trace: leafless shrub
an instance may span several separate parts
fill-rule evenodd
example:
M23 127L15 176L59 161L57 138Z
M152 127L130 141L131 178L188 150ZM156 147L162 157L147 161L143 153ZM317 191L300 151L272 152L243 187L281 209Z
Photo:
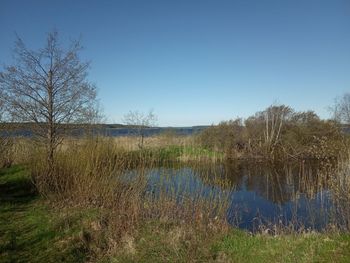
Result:
M316 159L329 158L337 158L339 152L344 149L343 145L344 137L338 125L333 121L321 120L313 111L300 112L296 112L288 106L282 105L273 105L262 111L258 112L254 115L246 119L243 124L241 119L223 122L216 126L213 126L203 131L199 136L199 144L206 148L224 153L227 158L242 159L255 159L277 161L289 159L318 158Z
M331 107L330 108L330 112L331 111L335 120L342 123L349 124L350 124L350 93L345 93L340 97L336 98L333 106Z

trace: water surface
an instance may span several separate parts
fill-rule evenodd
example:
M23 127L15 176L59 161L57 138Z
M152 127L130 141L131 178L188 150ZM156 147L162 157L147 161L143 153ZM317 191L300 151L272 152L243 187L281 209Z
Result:
M293 164L283 165L252 164L246 163L233 163L201 165L171 165L148 169L145 173L148 180L147 187L148 193L157 194L162 189L176 195L179 200L184 196L211 198L220 195L228 200L227 218L230 223L241 228L254 231L262 227L267 228L277 225L284 226L292 226L297 229L303 228L320 230L326 227L332 220L332 210L331 193L327 186L327 177L317 163L298 162Z

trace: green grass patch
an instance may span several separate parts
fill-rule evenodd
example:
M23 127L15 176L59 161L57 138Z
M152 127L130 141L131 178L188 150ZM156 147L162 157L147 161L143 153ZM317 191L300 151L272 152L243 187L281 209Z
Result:
M146 263L157 262L244 262L250 263L279 262L300 262L304 263L319 262L350 262L350 236L343 234L306 234L284 235L275 237L268 235L251 235L243 231L235 229L226 234L222 232L209 231L191 226L181 226L174 224L154 222L149 224L144 225L136 237L130 239L124 243L124 249L104 262L142 262Z
M185 146L174 145L170 146L156 148L145 148L141 150L130 151L125 153L126 158L135 162L135 163L139 163L143 160L151 160L160 162L165 161L193 160L208 159L221 159L224 157L223 153L216 152L214 151L199 147Z
M217 157L221 158L223 157L223 153L218 152L200 147L184 147L183 150L183 154L186 155L198 157L202 157L213 158Z
M222 153L217 152L203 148L199 147L187 146L179 146L173 145L175 146L170 146L163 148L158 149L158 152L160 159L165 160L177 160L181 159L185 157L190 160L203 159L211 159L213 158L220 159L224 157Z
M216 237L212 235L209 239L207 233L192 226L174 224L167 222L151 221L153 222L147 222L141 226L135 236L124 239L121 245L121 249L114 255L101 262L118 262L122 263L141 262L146 263L179 262L209 262L213 259L210 247Z
M219 258L223 258L229 262L306 262L350 262L350 236L343 234L319 234L315 233L309 234L282 235L275 237L267 235L250 235L241 231L233 231L229 235L225 236L222 240L213 246L213 253Z
M78 211L57 210L49 207L48 203L43 200L37 195L29 177L27 170L20 166L16 166L9 169L0 170L0 263L15 262L84 262L86 258L86 250L79 238L79 234L81 230L81 223L86 214Z

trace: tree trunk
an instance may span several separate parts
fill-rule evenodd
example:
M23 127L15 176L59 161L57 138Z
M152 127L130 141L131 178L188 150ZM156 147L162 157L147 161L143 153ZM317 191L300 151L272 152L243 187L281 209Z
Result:
M48 128L48 133L47 138L48 142L47 147L47 157L48 171L50 175L52 175L54 167L54 160L55 140L54 122L53 111L53 91L52 76L52 72L50 69L49 73L48 90L48 124L47 122Z

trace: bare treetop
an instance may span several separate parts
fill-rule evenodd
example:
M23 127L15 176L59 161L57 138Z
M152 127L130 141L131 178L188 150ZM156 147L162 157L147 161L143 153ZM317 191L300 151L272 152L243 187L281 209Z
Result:
M334 119L342 123L349 124L350 124L350 93L346 93L342 96L337 98L335 101L334 105L329 109L333 112L334 118Z
M156 124L157 118L157 117L151 109L147 114L142 112L136 111L130 111L126 114L123 117L123 123L125 123L127 125L138 127L142 126L143 127L152 127Z
M20 121L25 121L38 123L45 122L51 117L56 124L84 121L91 102L95 98L96 94L95 88L86 80L89 63L80 61L78 55L82 45L77 41L73 42L70 48L66 50L59 46L57 32L53 32L48 34L46 46L38 51L34 51L27 49L23 41L18 37L16 42L14 52L16 64L5 68L6 71L0 75L0 83L3 88L13 116Z
M139 146L142 150L143 147L145 134L145 128L147 128L152 127L156 125L157 117L151 109L147 114L137 111L130 111L126 114L125 114L123 118L123 122L127 125L132 126L136 129L137 134L139 137Z

